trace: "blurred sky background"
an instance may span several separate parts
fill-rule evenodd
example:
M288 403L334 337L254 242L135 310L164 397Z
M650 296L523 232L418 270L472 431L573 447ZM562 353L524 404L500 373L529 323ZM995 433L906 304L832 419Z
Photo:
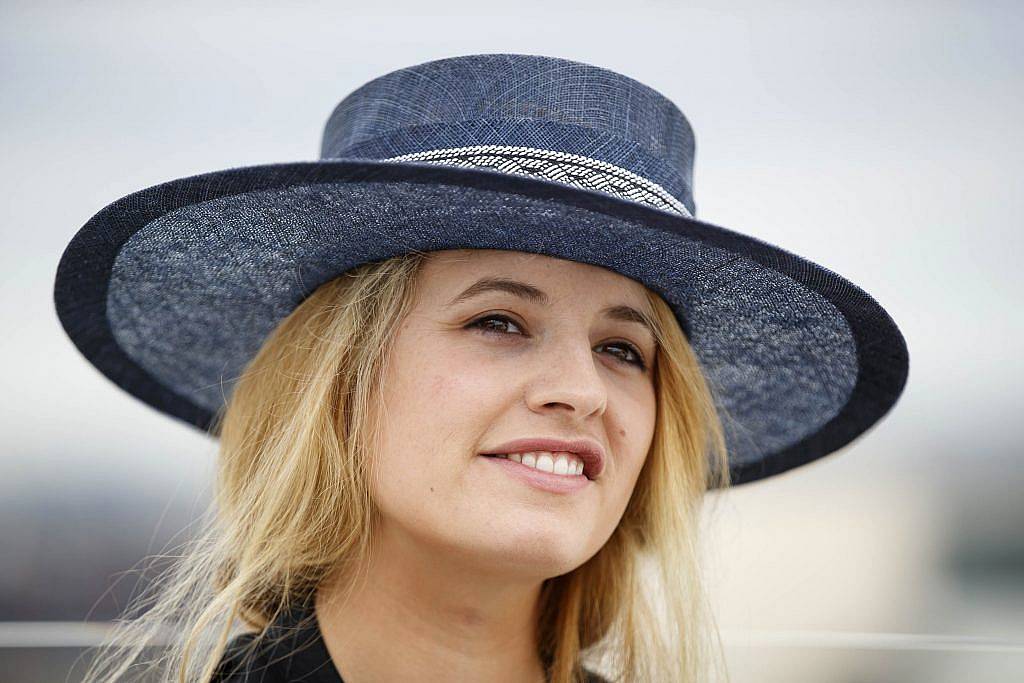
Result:
M1022 233L1024 4L1012 2L513 2L89 2L0 1L0 120L3 132L0 296L3 393L0 402L0 670L4 681L62 680L78 651L118 612L138 577L118 578L148 554L162 551L205 506L216 442L125 394L87 363L63 332L53 307L53 281L60 254L75 232L103 206L133 191L179 177L232 167L318 158L322 127L335 104L356 87L388 71L433 59L480 52L517 52L570 58L617 70L662 91L683 110L697 133L694 187L698 218L769 241L835 270L872 294L898 322L910 349L909 385L894 409L868 433L824 460L709 499L709 571L735 683L1024 681L1024 462L1022 458Z

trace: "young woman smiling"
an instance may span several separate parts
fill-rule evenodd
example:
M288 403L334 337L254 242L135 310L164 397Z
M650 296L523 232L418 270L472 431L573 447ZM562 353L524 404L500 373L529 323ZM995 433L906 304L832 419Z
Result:
M892 320L871 297L833 272L766 243L693 218L693 132L682 113L660 93L619 73L569 60L529 55L494 54L447 58L385 74L345 97L327 121L320 160L226 170L151 187L111 204L84 226L62 257L54 296L64 327L89 360L133 396L220 439L214 500L205 527L148 596L138 599L85 680L117 680L161 643L151 664L169 681L475 681L491 683L709 681L725 671L702 573L699 530L705 492L769 477L828 454L864 432L893 405L906 379L906 347Z

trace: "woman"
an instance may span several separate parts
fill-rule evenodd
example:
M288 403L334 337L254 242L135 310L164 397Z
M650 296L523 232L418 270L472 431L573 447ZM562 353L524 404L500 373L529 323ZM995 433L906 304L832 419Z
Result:
M146 189L108 206L83 227L61 259L55 295L62 324L88 359L126 390L158 409L219 437L217 489L209 525L115 637L86 680L117 680L163 637L170 642L152 662L171 681L598 681L704 681L724 667L696 550L703 492L772 476L837 450L878 421L894 404L906 381L907 349L893 321L873 299L837 274L769 244L693 219L691 129L679 109L652 88L602 68L549 57L498 54L452 57L389 73L361 87L340 103L326 125L320 161L225 170Z

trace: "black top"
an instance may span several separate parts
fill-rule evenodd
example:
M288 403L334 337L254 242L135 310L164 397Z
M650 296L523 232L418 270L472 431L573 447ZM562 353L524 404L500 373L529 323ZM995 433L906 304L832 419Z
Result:
M246 633L238 635L229 642L210 683L283 683L292 681L310 683L344 683L323 642L313 608L306 602L284 613L270 625L262 642L252 645L258 633Z
M245 648L256 639L257 633L246 633L237 636L230 641L210 683L344 683L325 646L312 607L308 604L303 604L284 614L271 625L263 643L253 646L251 651ZM608 683L603 677L585 669L584 683Z

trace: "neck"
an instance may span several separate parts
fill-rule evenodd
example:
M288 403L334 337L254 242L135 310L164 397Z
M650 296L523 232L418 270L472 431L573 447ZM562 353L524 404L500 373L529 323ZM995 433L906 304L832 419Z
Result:
M472 557L424 546L400 530L383 528L377 534L367 570L357 581L338 579L324 584L316 595L316 612L325 646L345 681L415 680L420 681L483 680L501 683L542 683L546 679L536 644L537 605L542 580L532 577L525 578L475 563Z

